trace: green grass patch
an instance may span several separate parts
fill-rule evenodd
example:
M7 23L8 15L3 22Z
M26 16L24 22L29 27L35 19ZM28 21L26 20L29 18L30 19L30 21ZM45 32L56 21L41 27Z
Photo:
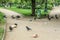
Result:
M3 35L4 31L4 29L2 28L0 28L0 40L2 40Z
M3 18L4 14L0 12L0 24L4 24L5 23L4 16Z
M31 16L32 12L31 9L21 9L13 7L11 8L7 8L10 10L17 12L26 16ZM50 11L49 9L47 12L44 12L44 9L41 9L41 16L44 17L45 17L45 14L48 15ZM36 12L36 14L37 14L37 13Z
M27 16L31 15L32 11L31 13L31 9L25 9L13 8L7 8L10 10L17 12L26 16Z

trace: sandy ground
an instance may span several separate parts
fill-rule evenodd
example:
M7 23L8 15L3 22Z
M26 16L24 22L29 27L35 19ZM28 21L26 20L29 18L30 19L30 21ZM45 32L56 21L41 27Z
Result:
M1 12L3 12L8 16L7 21L7 32L5 40L60 40L60 19L56 20L58 19L52 19L50 22L46 17L45 19L41 19L33 20L33 18L21 18L20 20L14 19L11 18L11 16L12 14L15 15L20 15L15 12L15 13L11 13L13 12L5 9L0 9ZM14 28L12 32L9 31L9 26L15 23L16 23L18 24L17 28ZM38 34L38 37L37 38L33 38L32 35L34 34ZM30 27L32 30L31 31L27 31L26 26ZM30 21L31 20L33 21Z

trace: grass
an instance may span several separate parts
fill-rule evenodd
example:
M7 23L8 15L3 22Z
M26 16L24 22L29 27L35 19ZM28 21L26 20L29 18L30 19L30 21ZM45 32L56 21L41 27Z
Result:
M3 35L4 31L4 28L2 27L1 26L3 26L5 22L4 17L3 19L4 14L0 12L0 36L0 40L2 40Z
M32 12L31 9L24 9L13 7L9 8L8 9L16 12L24 15L28 17L31 16ZM41 18L43 18L47 17L47 16L51 10L49 10L46 12L44 12L44 9L41 9ZM37 13L36 14L37 16ZM46 16L45 17L45 15L46 15Z
M2 28L0 28L0 40L2 40L3 35L4 31L4 29Z
M31 13L31 9L25 9L13 8L8 8L8 9L19 13L27 16L31 15L32 11Z
M0 24L4 24L5 21L3 17L4 15L4 14L0 12Z
M8 9L16 12L22 14L26 16L30 16L32 13L31 9L21 9L14 7L10 7L12 8L8 8ZM44 9L41 9L41 14L43 17L46 13L48 15L50 11L49 9L48 12L44 12ZM36 14L37 14L37 13L36 12Z
M0 40L2 40L3 35L4 33L4 29L3 24L4 26L5 22L3 15L4 17L4 14L0 12ZM0 8L2 8L1 6Z

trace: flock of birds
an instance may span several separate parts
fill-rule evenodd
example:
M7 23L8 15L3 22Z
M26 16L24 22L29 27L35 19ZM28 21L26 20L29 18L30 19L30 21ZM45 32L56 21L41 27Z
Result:
M19 24L15 23L14 24L9 26L10 33L12 31L13 31L14 28L17 28L17 25ZM28 32L29 31L33 29L29 28L31 27L25 26ZM13 19L17 18L20 18L20 16L16 16L15 18L12 14L11 18ZM38 36L38 34L36 34L32 35L33 38L37 38ZM7 18L6 15L2 16L6 19ZM36 18L33 19L36 20Z
M9 30L12 31L14 27L15 28L16 28L18 24L16 23L13 25L9 26ZM18 14L15 18L12 14L11 18L13 19L18 18L16 19L21 18ZM50 16L52 17L50 17L48 14L48 20L51 20L53 18L55 17ZM26 27L26 28L28 31L31 30L33 30L27 26ZM57 18L58 20L58 15L55 15L56 20ZM5 14L3 17L6 18L7 18ZM34 17L34 21L35 20L38 18Z
M16 23L15 23L14 24L9 26L9 30L12 31L15 27L16 29L18 24ZM16 19L21 18L18 14L15 18L12 14L11 18L13 19L18 18ZM25 26L27 30L28 31L33 29L29 28L31 27ZM33 38L37 38L38 36L38 34L34 34L33 37ZM50 17L50 15L48 15L48 16L48 20L52 20L50 19L54 17ZM2 16L6 19L7 18L6 15ZM58 17L59 16L55 15L55 18L58 19ZM35 20L38 18L34 17L34 21Z

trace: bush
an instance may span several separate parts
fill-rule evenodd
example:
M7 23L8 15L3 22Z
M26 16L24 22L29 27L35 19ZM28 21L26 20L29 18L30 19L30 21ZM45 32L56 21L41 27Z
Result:
M37 4L36 9L40 9L41 7L42 6L38 5Z
M51 10L52 9L52 5L48 4L48 9Z

